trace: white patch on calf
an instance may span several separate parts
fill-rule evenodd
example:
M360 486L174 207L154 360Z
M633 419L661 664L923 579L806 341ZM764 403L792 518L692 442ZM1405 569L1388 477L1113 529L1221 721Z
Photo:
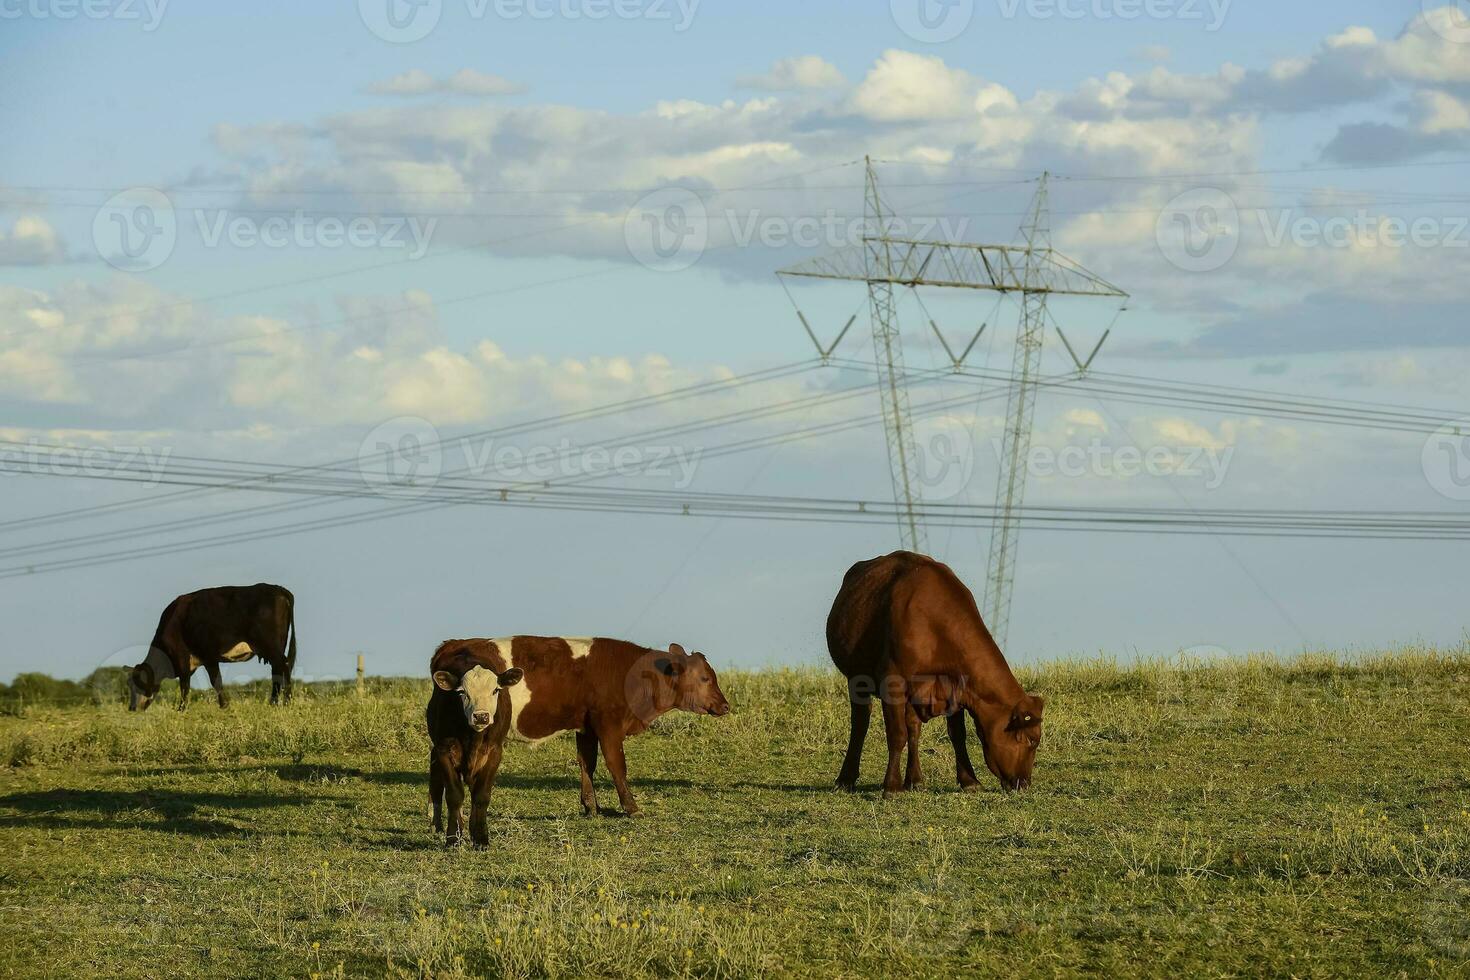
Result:
M571 650L571 654L574 659L579 659L588 656L594 641L592 638L563 638Z
M521 682L507 689L511 706L510 735L515 741L532 745L539 744L561 732L555 733L551 736L531 738L523 734L519 726L521 714L532 699L533 695L531 688L532 677L528 672ZM508 669L515 666L513 637L495 638L490 641L498 650ZM572 648L574 658L578 656L577 647L571 644L585 642L584 641L567 641ZM591 641L585 641L589 649Z

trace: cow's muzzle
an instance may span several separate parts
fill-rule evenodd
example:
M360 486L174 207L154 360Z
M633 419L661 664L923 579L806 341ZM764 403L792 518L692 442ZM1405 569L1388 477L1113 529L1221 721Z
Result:
M482 731L489 727L493 718L489 712L475 712L470 721L471 727L477 731Z

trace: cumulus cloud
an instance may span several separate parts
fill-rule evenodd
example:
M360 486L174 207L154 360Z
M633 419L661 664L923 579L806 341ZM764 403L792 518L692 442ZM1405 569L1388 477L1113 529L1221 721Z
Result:
M66 250L61 238L46 220L38 216L22 215L14 220L9 230L0 225L0 266L46 265L65 261Z
M743 87L761 89L769 91L793 91L836 88L846 85L846 78L835 66L816 55L807 55L778 60L769 71L759 75L743 76L736 83Z
M420 69L413 69L372 84L367 90L373 94L403 96L417 96L437 94L451 94L483 97L524 93L525 86L499 76L470 69L463 69L443 79L439 79Z

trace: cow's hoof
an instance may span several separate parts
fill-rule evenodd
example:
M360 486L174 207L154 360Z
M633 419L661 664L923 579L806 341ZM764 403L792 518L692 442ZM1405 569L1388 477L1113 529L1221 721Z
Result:
M632 819L646 819L646 813L640 809L633 809L631 810L625 810L625 816Z
M839 779L835 785L835 789L840 792L851 793L856 792L857 788L856 781L847 781Z
M583 804L582 815L585 818L590 818L600 815L600 809L594 805L590 806Z
M980 792L982 788L981 784L977 780L976 782L962 783L959 784L960 791L964 793L973 793Z
M887 800L896 799L902 796L905 791L902 789L890 789L886 788L881 792L882 799Z

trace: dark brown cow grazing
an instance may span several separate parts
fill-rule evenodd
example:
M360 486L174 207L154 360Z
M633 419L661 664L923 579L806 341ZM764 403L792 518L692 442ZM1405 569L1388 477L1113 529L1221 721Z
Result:
M849 791L855 787L874 695L881 700L889 756L883 787L885 796L922 784L918 747L922 722L944 715L955 752L958 782L967 791L979 786L965 743L964 712L973 717L987 766L1006 789L1022 789L1030 784L1036 749L1041 739L1043 699L1022 690L981 618L972 594L946 565L922 555L901 551L855 564L846 574L827 621L828 646L833 662L848 679L851 720L850 740L836 785ZM907 747L907 771L900 783L900 758Z
M688 654L676 643L665 652L613 639L574 639L555 637L517 636L499 639L448 640L437 649L432 660L435 669L464 657L497 673L514 667L524 670L524 683L509 689L512 738L539 741L562 731L576 731L577 755L581 772L581 802L586 816L599 812L593 782L600 745L624 812L632 817L640 811L627 782L623 739L646 730L658 717L673 709L720 716L729 713L730 706L719 687L715 673L702 653Z
M163 611L147 657L130 672L130 710L145 710L156 695L163 680L176 677L180 687L180 711L188 705L190 677L200 665L205 667L222 709L228 703L218 665L245 661L254 657L269 664L272 671L271 704L290 697L291 676L296 659L297 641L294 625L294 596L280 585L258 584L252 586L209 588L177 597Z
M488 804L512 718L510 690L522 680L522 671L514 668L494 673L463 653L442 659L435 657L434 688L426 713L427 728L432 745L429 773L434 830L445 832L448 846L457 843L461 837L463 801L467 784L471 795L470 837L476 848L488 845L486 819ZM449 813L447 831L443 821L442 805L447 802Z

